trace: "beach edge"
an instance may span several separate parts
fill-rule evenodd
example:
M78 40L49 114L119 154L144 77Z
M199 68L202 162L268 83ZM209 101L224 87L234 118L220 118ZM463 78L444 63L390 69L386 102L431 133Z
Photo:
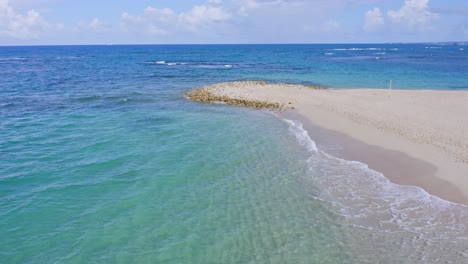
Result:
M372 169L382 173L387 179L396 184L420 187L430 194L445 200L460 204L468 205L468 189L462 187L468 186L468 179L463 177L468 170L468 163L454 161L444 153L440 153L434 148L428 148L427 144L419 144L407 141L403 138L380 131L372 127L367 127L356 123L343 126L334 126L329 124L346 123L353 123L353 121L337 115L332 106L325 110L311 107L303 99L310 96L310 91L317 91L329 95L342 89L318 89L314 87L290 84L275 84L264 82L241 81L220 83L200 88L207 90L212 94L231 100L223 103L257 109L269 109L276 112L280 118L292 119L301 122L312 138L320 146L324 146L331 142L341 145L341 151L331 151L334 156L347 160L358 161L367 165ZM188 95L190 91L185 96L190 100L209 103L220 102L217 100L195 100ZM386 93L386 90L366 89L367 93ZM390 144L396 143L395 146L382 143L381 137L388 137ZM448 173L457 174L456 177L445 177ZM423 93L426 91L411 91L411 93ZM356 137L356 135L363 132L364 136ZM352 94L349 90L343 89ZM427 158L424 153L428 153Z

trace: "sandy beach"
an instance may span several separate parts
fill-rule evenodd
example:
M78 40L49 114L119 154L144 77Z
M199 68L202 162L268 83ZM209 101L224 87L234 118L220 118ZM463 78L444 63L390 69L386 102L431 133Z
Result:
M280 115L286 118L298 120L302 123L312 139L317 142L319 148L336 144L336 148L321 149L331 154L345 159L363 162L373 169L382 173L393 182L398 184L419 186L431 194L449 201L468 205L468 91L402 90L368 89L315 89L309 86L282 84L271 84L263 82L232 82L218 84L201 88L205 92L214 96L212 101L224 101L229 104L229 99L235 99L234 104L249 106L249 102L256 102L255 107L262 104L271 105L282 105Z

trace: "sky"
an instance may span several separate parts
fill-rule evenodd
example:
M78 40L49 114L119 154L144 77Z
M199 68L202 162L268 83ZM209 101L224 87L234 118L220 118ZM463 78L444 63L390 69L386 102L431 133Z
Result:
M468 0L182 0L0 0L0 45L48 45L91 44L201 44L250 43L355 43L468 41Z

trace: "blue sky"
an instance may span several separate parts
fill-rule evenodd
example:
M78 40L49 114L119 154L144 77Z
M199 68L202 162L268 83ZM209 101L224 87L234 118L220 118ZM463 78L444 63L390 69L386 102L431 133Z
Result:
M0 45L85 44L138 44L195 43L354 43L468 41L468 0L462 0L216 0L108 0L0 0Z

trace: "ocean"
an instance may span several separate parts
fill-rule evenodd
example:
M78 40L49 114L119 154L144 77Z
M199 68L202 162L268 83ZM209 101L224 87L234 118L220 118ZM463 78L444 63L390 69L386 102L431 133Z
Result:
M269 112L229 106L197 103L186 100L183 94L191 89L223 81L252 80L306 84L337 88L387 88L391 79L395 89L424 89L455 90L468 89L468 50L466 45L431 44L330 44L326 45L181 45L0 47L0 263L446 263L466 263L468 259L468 207L439 199L416 187L395 185L362 163L339 159L316 147L313 134L308 134L297 121L283 119Z

